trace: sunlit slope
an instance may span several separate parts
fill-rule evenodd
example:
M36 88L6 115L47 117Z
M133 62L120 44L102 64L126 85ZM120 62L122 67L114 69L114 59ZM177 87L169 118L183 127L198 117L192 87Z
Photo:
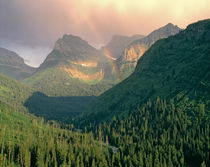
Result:
M6 76L0 73L0 101L11 106L12 107L18 109L23 109L23 105L26 100L31 96L33 91L29 88L27 86L23 85L17 81L13 79L9 78Z
M81 96L98 95L106 90L112 86L109 84L113 82L109 81L104 81L104 76L103 63L107 62L106 57L102 53L91 46L85 41L78 37L70 35L64 35L63 38L57 41L53 50L48 56L38 69L32 76L24 80L23 82L39 91L51 96Z

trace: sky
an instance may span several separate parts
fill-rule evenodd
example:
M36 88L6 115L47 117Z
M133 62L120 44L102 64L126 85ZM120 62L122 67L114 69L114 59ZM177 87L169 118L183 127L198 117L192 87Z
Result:
M52 49L57 39L62 37L65 34L71 34L79 36L94 46L100 46L108 42L113 35L127 35L129 36L135 34L147 35L152 31L169 23L173 23L181 28L185 28L189 24L203 19L210 18L210 0L0 0L0 47L5 47L16 52L25 59L27 63L33 66L38 66Z

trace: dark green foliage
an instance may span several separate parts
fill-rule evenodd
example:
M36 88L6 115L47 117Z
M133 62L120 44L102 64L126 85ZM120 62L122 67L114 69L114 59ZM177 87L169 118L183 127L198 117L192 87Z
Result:
M141 57L133 74L122 82L101 95L91 103L87 111L81 119L82 120L92 121L96 123L102 121L110 120L115 115L123 115L128 114L128 112L136 108L137 105L145 103L149 98L153 99L158 96L167 100L172 98L175 100L175 104L182 106L186 99L189 101L193 101L194 104L199 102L201 100L209 108L210 96L209 98L210 86L209 78L210 74L210 38L208 38L210 33L210 20L205 20L191 25L185 30L174 36L164 39L158 41Z
M73 125L69 125L67 129L62 129L54 122L45 123L43 119L38 119L30 115L21 113L16 111L0 102L0 166L35 166L39 167L46 166L72 166L86 166L84 167L99 166L103 167L110 166L116 167L123 166L121 167L154 166L184 166L189 167L206 166L210 166L209 155L210 146L209 141L209 124L210 113L206 109L204 104L197 105L195 109L187 113L183 110L176 108L172 99L169 105L165 100L158 99L154 102L149 101L142 107L128 115L128 117L119 119L115 117L109 122L96 126L90 125L83 130L90 133L82 133L72 131Z
M77 166L81 167L85 165L85 167L91 167L93 162L96 166L100 166L107 167L107 160L110 159L110 154L107 147L99 147L98 142L95 141L91 133L87 134L82 134L78 132L72 132L72 130L68 130L60 129L59 124L53 123L55 122L45 124L42 119L38 119L26 114L15 111L11 108L1 103L0 104L0 166L3 167L9 166L34 167L72 167ZM71 129L72 125L68 128Z
M28 110L31 113L35 114L35 115L43 117L48 120L54 120L61 121L67 123L69 123L72 119L74 117L85 110L85 108L94 98L94 96L82 96L62 97L50 97L43 94L39 92L35 92L32 96L28 98L24 105Z
M124 118L114 118L108 123L103 123L96 127L92 126L92 123L87 129L95 132L95 137L102 135L102 140L105 141L107 135L109 140L109 144L119 148L115 156L114 162L115 166L119 166L120 163L123 166L165 166L184 166L197 167L204 163L208 166L210 165L209 153L210 147L210 133L209 129L210 125L210 111L206 109L204 104L198 104L195 109L188 112L184 110L176 108L172 99L169 105L165 100L161 100L158 97L155 102L148 101L142 108L138 107L138 110L133 112Z

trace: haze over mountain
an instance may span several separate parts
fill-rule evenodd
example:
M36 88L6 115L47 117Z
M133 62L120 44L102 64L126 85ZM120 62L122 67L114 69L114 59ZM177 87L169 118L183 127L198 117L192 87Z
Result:
M0 167L162 167L210 167L210 40L210 0L77 0L0 0Z
M23 58L22 58L14 52L8 50L3 48L0 48L0 73L2 73L8 76L18 80L21 80L25 78L30 76L31 75L35 72L35 68L29 66L25 64Z
M206 106L209 112L209 95L210 71L209 67L210 53L210 19L189 25L186 30L182 31L176 35L158 41L141 57L133 74L122 82L110 89L97 98L90 104L88 109L80 121L86 120L87 122L96 123L111 119L114 116L121 116L127 114L138 106L146 102L150 99L153 100L158 96L162 99L174 99L174 103L178 106L184 103L191 103L191 107L201 100ZM185 105L187 111L188 106Z
M147 49L151 47L157 40L171 36L177 34L181 29L177 26L174 25L170 23L168 23L168 24L152 32L147 36L141 39L135 41L125 48L124 49L122 54L117 61L117 65L119 69L121 79L124 79L128 77L134 70L139 59L144 53Z
M132 0L132 4L129 0L112 0L102 1L92 0L88 1L80 0L38 0L34 1L24 0L2 0L0 3L0 42L1 46L10 50L14 51L26 59L30 61L30 65L37 66L42 62L49 50L53 48L55 41L64 34L74 34L91 43L103 45L109 41L113 35L120 34L128 36L135 34L141 34L145 35L166 23L171 22L184 28L190 23L197 20L210 17L209 8L210 1L206 0L192 0L189 5L188 1L178 0L174 1L162 0L150 0L149 2L142 0Z
M132 47L131 43L136 39L139 39L135 42L137 42L142 40L142 44L138 49L142 49L142 45L143 45L148 48L157 40L174 34L179 31L179 28L170 24L169 24L164 27L157 30L150 34L148 37L142 38L142 36L137 35L129 37L118 36L114 37L112 41L106 46L100 50L97 50L82 39L80 37L71 35L65 35L60 39L56 42L53 50L47 57L34 74L28 78L24 80L24 83L48 95L53 96L95 96L100 94L120 81L132 73L138 59L143 52L136 50L131 55L129 51L127 56L123 55L117 60L112 56L116 53L115 57L121 53L124 46ZM119 49L119 52L118 52L114 49ZM122 76L118 75L121 74Z
M123 51L127 46L133 42L133 41L138 40L144 37L143 35L134 35L129 37L129 36L116 35L112 37L112 38L105 47L105 49L108 49L112 57L116 58L116 59L120 57L122 55ZM103 47L102 49L104 49Z

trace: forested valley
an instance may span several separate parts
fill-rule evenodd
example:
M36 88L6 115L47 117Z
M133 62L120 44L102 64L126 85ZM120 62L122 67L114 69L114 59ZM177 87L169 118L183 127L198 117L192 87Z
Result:
M64 77L60 74L61 66L72 59L72 53L68 55L69 51L74 51L84 59L87 47L92 61L96 58L101 59L97 55L98 51L76 36L63 36L69 45L64 45L67 49L64 56L60 52L58 56L52 52L51 56L40 70L34 73L35 77L29 80L37 87L41 83L51 91L39 92L43 90L25 85L26 80L22 83L0 73L0 167L174 167L210 167L210 68L209 64L210 56L210 18L190 25L184 30L173 36L159 40L146 51L138 61L135 71L127 78L107 91L101 89L102 85L110 82L95 83L95 76L101 75L93 62L80 63L71 62L69 68L63 68L75 74L82 74L76 70L72 72L72 68L80 67L83 71L89 66L94 69L85 72L94 80L85 82L77 78L65 79L69 74ZM61 65L56 66L59 70L55 74L61 77L53 76L53 70L50 69L50 76L45 73L48 65L52 68L59 56L63 56ZM82 44L84 50L80 50L77 43ZM59 40L59 46L63 46L63 42ZM84 79L89 78L85 75L80 75ZM73 93L72 96L66 96L69 92ZM72 50L70 43L74 46ZM104 92L98 96L100 91ZM38 81L41 77L42 82ZM64 86L56 83L62 83ZM46 76L50 77L49 81Z
M27 114L20 113L2 104L0 112L0 135L1 133L0 144L1 155L0 164L2 166L61 166L92 167L97 166L101 167L110 166L135 167L139 166L152 167L191 166L200 166L204 167L210 165L209 156L209 151L210 147L209 138L209 112L205 113L205 105L201 103L195 106L187 113L181 109L177 109L172 100L169 104L164 100L158 99L154 102L148 101L144 106L131 113L127 117L120 119L115 117L108 123L103 123L96 126L90 124L81 130L77 129L72 125L69 125L64 128L52 121L47 123L42 119L34 118Z

